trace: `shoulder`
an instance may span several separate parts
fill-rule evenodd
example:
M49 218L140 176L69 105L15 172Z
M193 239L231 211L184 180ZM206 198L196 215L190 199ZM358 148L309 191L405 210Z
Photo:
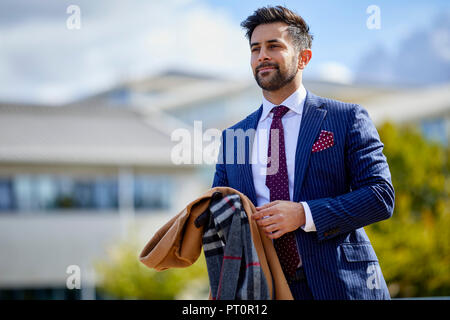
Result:
M262 104L260 107L243 119L225 129L225 130L229 129L234 130L241 129L245 130L254 125L259 119L261 115L262 111Z
M315 95L309 92L308 94L311 94L311 99L318 100L317 104L321 105L320 106L328 111L335 112L344 113L348 113L352 114L360 110L365 108L359 104L348 102L346 102L326 97L322 97L317 95Z
M350 102L346 102L330 98L318 96L308 92L309 98L308 96L309 101L314 101L315 104L322 109L327 111L327 117L334 119L339 119L339 121L344 121L353 122L360 118L365 118L370 119L368 111L360 104Z

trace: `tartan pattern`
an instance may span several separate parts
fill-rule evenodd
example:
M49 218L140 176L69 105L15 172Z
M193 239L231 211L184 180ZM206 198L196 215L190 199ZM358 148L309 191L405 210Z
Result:
M202 241L208 270L212 299L217 300L265 300L270 299L267 283L261 267L257 253L252 240L248 218L242 207L239 195L235 194L222 197L212 197L209 208L209 218L204 230Z

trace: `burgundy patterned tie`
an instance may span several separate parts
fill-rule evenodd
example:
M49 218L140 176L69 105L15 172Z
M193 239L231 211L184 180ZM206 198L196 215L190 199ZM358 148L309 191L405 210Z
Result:
M270 130L268 150L268 159L271 159L267 166L266 184L270 191L270 201L281 200L290 200L289 191L289 186L286 159L284 133L282 122L282 118L290 109L282 105L272 108L273 118ZM296 243L294 232L290 232L277 239L274 239L274 245L285 275L290 276L294 276L300 261ZM278 150L272 151L272 135L274 139L278 136ZM276 139L274 147L276 149ZM276 130L273 129L278 129L278 135ZM276 164L278 161L278 169Z

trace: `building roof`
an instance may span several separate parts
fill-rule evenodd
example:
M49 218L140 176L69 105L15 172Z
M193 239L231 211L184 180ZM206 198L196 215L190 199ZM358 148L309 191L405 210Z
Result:
M406 122L412 122L430 118L443 117L450 117L450 84L441 85L425 88L413 88L393 94L382 95L374 97L365 103L364 106L369 112L372 119L376 124L388 120L399 123Z
M166 165L170 163L170 149L172 144L169 133L164 131L164 122L160 119L160 127L153 126L135 110L126 108L88 107L52 107L4 104L0 104L0 162L25 162L106 164L151 165Z

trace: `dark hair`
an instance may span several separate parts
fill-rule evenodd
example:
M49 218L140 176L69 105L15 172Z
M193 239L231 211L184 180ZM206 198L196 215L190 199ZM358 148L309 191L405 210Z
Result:
M259 24L267 24L277 22L284 22L289 26L288 30L293 42L294 48L298 51L311 48L313 37L313 35L309 33L309 27L301 16L290 10L282 6L270 7L272 6L268 6L257 9L254 13L241 23L241 27L247 30L246 36L250 42L253 31Z

